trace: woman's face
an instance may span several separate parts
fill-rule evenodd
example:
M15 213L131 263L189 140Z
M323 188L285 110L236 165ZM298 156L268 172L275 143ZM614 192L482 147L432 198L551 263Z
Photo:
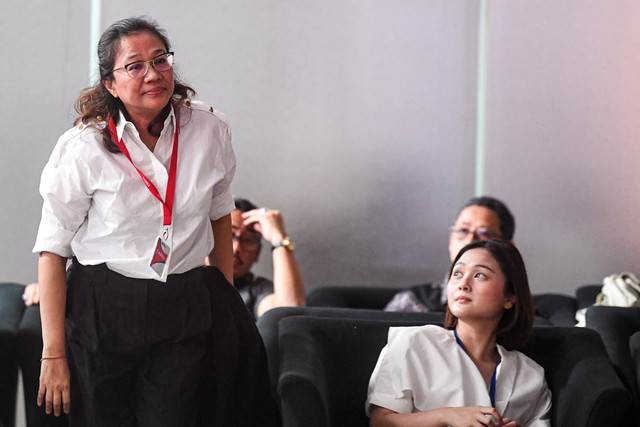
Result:
M104 80L103 83L112 95L122 101L131 120L143 119L152 120L160 113L170 100L174 89L174 83L173 68L160 72L148 63L149 69L145 76L137 79L130 77L124 68L113 72L113 81ZM161 54L166 52L165 46L157 36L149 32L141 32L124 37L120 42L119 47L116 53L114 69L117 69L133 62L151 60Z
M504 310L511 308L514 302L514 296L505 296L504 292L505 286L505 277L498 263L490 252L483 248L476 248L467 251L459 258L454 267L447 287L448 303L451 313L463 321L475 319L482 319L499 321Z

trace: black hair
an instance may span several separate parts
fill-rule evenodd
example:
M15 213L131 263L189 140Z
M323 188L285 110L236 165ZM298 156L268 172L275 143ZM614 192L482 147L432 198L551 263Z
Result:
M238 197L234 197L234 200L236 208L237 209L243 212L246 212L252 210L257 209L257 206L255 205L247 199L242 198Z
M501 270L505 277L504 296L515 296L514 305L509 309L504 311L497 328L497 342L509 350L520 348L526 341L532 328L534 317L534 306L524 262L519 251L511 242L504 240L479 240L471 243L462 248L452 263L449 275L449 280L455 265L464 253L473 249L480 248L488 250L499 265ZM453 315L447 306L445 322L445 328L452 329L457 325L457 317Z
M515 220L512 214L506 205L501 201L495 198L488 196L482 196L480 197L475 197L470 199L460 210L461 211L466 208L472 206L481 206L489 209L496 213L500 221L500 231L504 240L512 240L515 232Z

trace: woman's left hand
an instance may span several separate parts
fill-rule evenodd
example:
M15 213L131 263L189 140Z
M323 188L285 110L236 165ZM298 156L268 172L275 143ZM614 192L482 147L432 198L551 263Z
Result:
M70 373L66 358L59 358L55 359L46 359L41 362L40 384L38 392L37 401L38 406L45 405L45 413L50 414L53 412L55 416L59 416L62 411L68 414L70 409Z
M521 427L521 425L515 421L513 421L507 418L503 418L501 422L496 424L496 427Z

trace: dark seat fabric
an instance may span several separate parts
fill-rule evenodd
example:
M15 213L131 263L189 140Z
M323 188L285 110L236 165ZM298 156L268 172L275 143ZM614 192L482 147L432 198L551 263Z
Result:
M594 304L598 295L602 289L603 284L586 284L576 288L575 294L577 305L577 309L581 309L586 308Z
M544 328L534 327L528 343L521 351L545 368L545 375L552 393L552 426L628 426L630 411L632 407L632 396L616 375L599 335L588 329L568 327L558 327Z
M633 364L636 376L636 385L637 383L640 389L640 331L635 333L630 337L629 342L631 355L631 359ZM634 400L638 403L638 398Z
M22 297L24 290L24 285L15 283L0 283L0 425L11 427L15 426L16 404L16 398L19 368L15 350L17 331L25 306Z
M632 393L635 398L634 416L637 421L636 425L640 425L640 394L638 378L638 367L640 363L639 347L640 343L640 307L626 307L592 306L586 310L586 326L598 332L602 338L610 359L618 374L625 385Z
M279 307L266 312L257 320L257 326L265 345L269 367L269 374L273 395L277 400L277 383L280 370L279 323L282 319L294 316L324 317L328 318L375 319L406 321L412 321L418 324L444 324L444 313L414 313L386 312L378 310L353 309L329 307Z
M445 307L440 305L439 300L440 296L428 291L435 288L427 285L418 285L408 288L373 287L361 286L328 286L311 289L307 295L307 306L312 307L329 307L376 310L382 310L393 297L397 293L403 290L411 290L433 311L444 311ZM550 293L533 295L536 318L536 325L571 326L575 325L576 299L565 295Z
M576 299L572 297L564 295L552 293L533 294L533 299L536 316L545 319L551 324L557 326L574 326L576 323L575 315L577 307Z
M281 356L282 360L278 388L282 401L283 426L368 426L368 420L364 411L368 381L381 349L386 343L389 326L415 325L420 322L402 321L342 319L312 317L288 317L280 321L279 326ZM534 327L530 341L522 351L543 366L553 399L552 425L567 427L607 426L628 425L624 416L631 404L631 396L613 370L601 340L596 332L586 329L563 327Z
M290 317L280 321L281 371L278 383L278 389L282 402L283 427L304 426L310 427L343 426L368 426L368 421L364 409L368 382L381 349L386 343L389 326L421 325L430 322L358 319L343 319L308 317Z
M333 307L352 308L373 309L382 310L395 294L403 289L398 288L386 287L354 286L325 286L312 289L307 293L306 299L308 307Z

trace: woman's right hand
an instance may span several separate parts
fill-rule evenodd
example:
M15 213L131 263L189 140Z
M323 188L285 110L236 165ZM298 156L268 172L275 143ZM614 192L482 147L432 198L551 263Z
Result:
M495 408L492 407L476 406L474 407L444 408L440 409L446 414L445 418L448 424L452 426L468 426L489 427L502 426L502 417Z
M388 409L371 404L370 426L375 427L403 425L401 426L454 426L500 427L503 426L503 420L501 416L495 408L482 406L468 407L445 407L421 412L401 414Z
M38 407L45 403L45 412L50 415L53 412L55 416L59 416L62 411L68 414L70 409L70 376L69 369L66 358L60 358L56 359L42 359L41 366L40 381L37 399Z

